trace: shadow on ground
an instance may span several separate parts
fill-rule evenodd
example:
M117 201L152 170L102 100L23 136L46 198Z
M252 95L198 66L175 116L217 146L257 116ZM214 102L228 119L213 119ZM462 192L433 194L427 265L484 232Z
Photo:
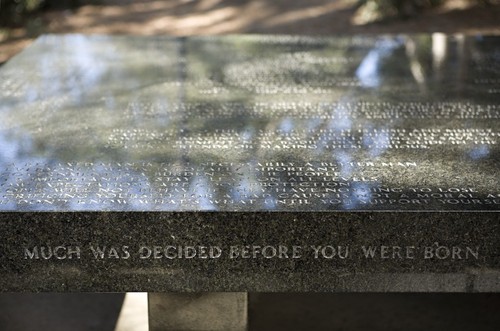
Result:
M173 35L178 36L216 34L250 33L279 34L326 35L343 34L404 33L430 32L500 34L500 26L497 21L500 16L500 6L479 6L476 1L464 0L448 1L446 6L438 7L406 20L394 19L383 22L364 25L351 24L355 9L356 0L311 0L307 1L289 0L175 0L168 1L150 0L102 0L100 5L88 5L72 10L55 10L43 13L37 17L25 28L12 29L7 33L0 31L0 63L4 62L25 47L33 38L42 33L128 34L141 35Z
M16 294L0 294L0 330L37 331L43 330L58 331L114 331L125 295L121 294L76 293L66 294L43 293L37 294Z
M250 330L269 331L293 330L298 331L305 330L379 331L396 330L415 331L419 330L434 331L448 330L461 331L497 331L500 324L500 294L407 294L397 293L389 294L373 293L369 294L355 293L345 293L341 294L250 294L249 315Z
M500 294L433 294L372 293L368 294L354 293L328 294L315 293L309 294L261 294L251 293L249 297L249 318L250 330L272 331L331 330L356 331L367 330L413 330L496 331L500 322ZM106 294L77 293L73 294L0 294L0 330L9 330L30 331L35 330L114 331L123 304L124 294ZM126 330L131 331L144 328L127 326ZM145 314L145 310L135 310L131 313ZM137 316L134 320L144 320L143 316Z

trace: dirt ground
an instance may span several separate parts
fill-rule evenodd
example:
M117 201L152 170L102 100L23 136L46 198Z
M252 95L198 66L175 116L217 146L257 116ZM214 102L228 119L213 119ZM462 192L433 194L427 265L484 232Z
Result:
M64 10L45 12L34 18L23 28L7 30L0 30L0 63L4 62L28 45L36 36L42 33L128 34L143 35L184 35L249 33L268 34L295 34L314 35L392 33L410 33L427 32L500 34L500 6L484 6L470 0L449 0L443 6L430 9L415 17L407 19L390 19L383 22L360 25L352 23L356 13L355 0L220 0L102 0L100 5L88 5L72 10Z

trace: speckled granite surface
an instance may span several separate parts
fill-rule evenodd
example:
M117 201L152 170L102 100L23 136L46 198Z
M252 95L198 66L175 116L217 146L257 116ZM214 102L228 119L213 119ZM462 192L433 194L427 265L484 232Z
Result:
M499 37L430 35L317 38L282 36L238 36L187 38L86 36L44 36L0 69L0 290L5 291L243 291L331 291L498 292L500 288L500 169L499 165L500 119L499 61L500 41Z

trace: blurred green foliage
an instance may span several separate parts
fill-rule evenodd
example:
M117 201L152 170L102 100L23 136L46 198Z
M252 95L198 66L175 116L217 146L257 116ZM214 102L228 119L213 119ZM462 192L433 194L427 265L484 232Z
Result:
M357 4L358 9L353 20L356 24L364 24L382 20L393 17L405 18L415 16L422 12L424 9L434 7L442 4L448 1L450 2L454 0L358 0ZM484 5L493 5L498 4L499 0L471 0L469 2Z
M0 26L12 26L26 24L26 19L32 14L43 8L56 8L61 9L74 8L89 1L81 0L0 0Z
M361 4L371 10L377 11L382 14L396 14L400 16L413 16L421 10L427 7L431 7L436 6L444 2L444 0L361 0Z
M22 23L24 19L28 14L33 12L39 8L43 4L44 0L0 0L0 25L4 26L9 25L14 25Z
M357 0L357 5L358 9L355 15L354 22L357 24L363 24L381 20L391 17L409 17L417 15L424 9L439 5L447 1L451 2L452 0ZM43 9L62 9L75 8L87 4L102 4L103 0L0 0L0 26L26 25L29 17L38 10ZM470 0L471 2L486 5L500 4L500 0Z

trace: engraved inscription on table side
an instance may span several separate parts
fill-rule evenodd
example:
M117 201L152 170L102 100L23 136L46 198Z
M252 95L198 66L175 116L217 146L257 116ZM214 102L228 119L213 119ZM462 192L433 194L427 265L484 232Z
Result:
M87 246L69 246L65 245L51 246L36 246L23 248L23 260L77 260L81 259L110 260L156 260L201 259L227 259L232 260L245 259L275 259L282 260L293 259L336 260L356 259L379 260L414 260L418 259L425 260L479 260L481 250L479 246L452 246L442 245L437 242L431 245L356 245L330 244L286 245L282 244L274 245L239 245L232 243L224 246L214 245L180 245L176 244L164 245L101 245L91 244Z

